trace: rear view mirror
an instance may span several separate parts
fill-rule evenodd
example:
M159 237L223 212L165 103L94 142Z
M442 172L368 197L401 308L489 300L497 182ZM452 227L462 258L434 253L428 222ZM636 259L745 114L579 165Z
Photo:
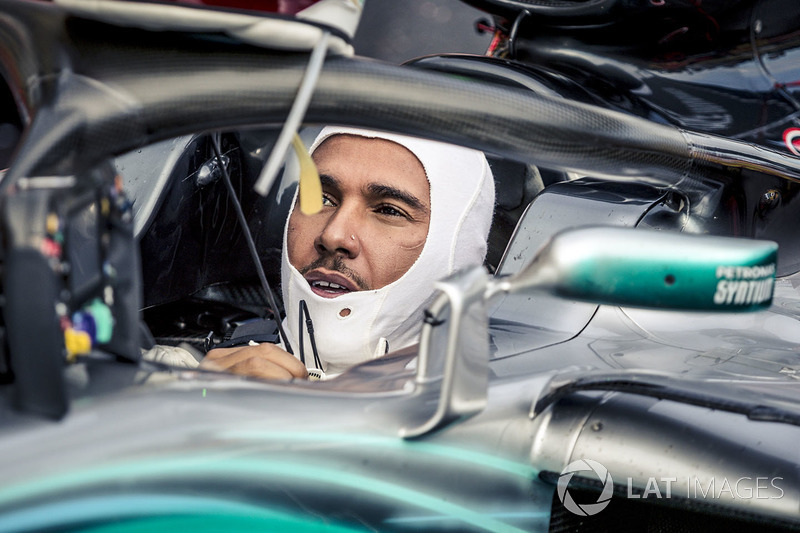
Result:
M421 336L416 386L421 388L437 378L436 368L443 368L439 401L435 412L424 420L417 420L400 431L404 438L417 438L457 420L477 414L485 407L489 358L488 300L497 294L539 291L566 298L602 304L668 310L721 311L754 311L771 305L777 262L777 244L773 242L615 227L592 227L569 230L555 235L518 274L502 278L492 278L480 267L458 273L438 284L441 293L427 311Z
M603 304L660 309L711 311L752 311L771 305L777 261L777 243L737 238L687 234L650 230L593 227L567 231L557 235L538 252L534 260L515 276L496 281L497 292L517 292L527 290L542 290L566 298Z

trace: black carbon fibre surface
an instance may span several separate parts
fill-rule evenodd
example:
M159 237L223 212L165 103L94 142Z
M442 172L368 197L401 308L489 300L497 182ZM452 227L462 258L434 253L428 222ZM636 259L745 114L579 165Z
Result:
M47 148L33 153L23 148L6 182L26 174L53 174L90 167L109 154L119 154L150 142L200 130L283 122L306 65L306 54L277 54L206 36L123 29L95 22L66 18L53 6L47 16L28 21L31 35L62 20L63 50L53 51L52 57L36 57L41 74L35 86L60 101L58 116L49 115L49 105L41 109L30 135L48 138ZM356 58L330 58L325 65L306 117L308 122L349 124L428 136L473 147L552 168L651 178L666 185L681 180L692 168L701 170L708 159L693 156L706 153L694 138L691 147L680 130L616 112L509 88ZM781 164L783 172L799 175L794 159L770 153L770 174ZM745 144L721 138L714 140L714 152L734 153ZM714 172L738 167L714 160ZM757 153L747 166L759 171L760 158ZM79 52L80 61L70 59L72 50Z

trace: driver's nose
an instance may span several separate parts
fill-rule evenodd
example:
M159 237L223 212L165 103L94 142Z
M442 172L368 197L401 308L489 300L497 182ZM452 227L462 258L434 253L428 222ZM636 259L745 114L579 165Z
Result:
M351 259L357 257L361 250L361 242L359 236L359 223L354 213L349 213L345 210L340 208L329 218L318 237L315 240L315 247L320 254L326 254L340 253Z

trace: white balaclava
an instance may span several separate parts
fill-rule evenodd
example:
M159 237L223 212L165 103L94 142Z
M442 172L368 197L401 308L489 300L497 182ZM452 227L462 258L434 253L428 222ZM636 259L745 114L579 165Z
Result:
M465 267L483 264L486 252L488 235L494 210L494 180L483 152L439 142L383 132L339 127L325 127L310 148L311 154L325 140L333 135L344 134L392 141L411 151L423 165L430 187L430 220L427 238L419 257L403 276L380 289L352 292L333 298L323 298L313 293L309 284L288 260L287 245L288 220L284 230L282 260L282 293L286 311L285 328L296 356L298 349L300 300L305 300L312 320L318 353L325 373L329 376L341 373L349 367L384 354L388 343L388 349L394 351L417 342L423 320L423 312L433 299L435 282ZM314 367L313 358L307 331L303 328L306 365ZM350 308L349 316L341 317L340 310Z

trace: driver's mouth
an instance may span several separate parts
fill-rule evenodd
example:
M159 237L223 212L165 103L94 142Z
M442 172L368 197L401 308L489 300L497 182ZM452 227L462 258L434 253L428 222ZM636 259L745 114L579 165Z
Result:
M306 273L305 278L313 292L317 295L324 298L333 298L355 291L359 291L359 286L345 275L339 272L330 270L323 268L318 268Z
M323 281L314 281L309 283L313 292L321 297L331 298L351 292L348 288L333 282Z

